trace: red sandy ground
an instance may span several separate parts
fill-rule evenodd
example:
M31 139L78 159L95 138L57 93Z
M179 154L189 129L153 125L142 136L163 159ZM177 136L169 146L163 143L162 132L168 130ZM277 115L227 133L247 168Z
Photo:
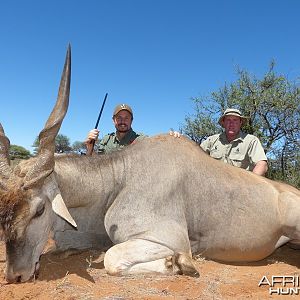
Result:
M293 250L285 246L277 250L273 255L262 261L250 264L236 265L223 264L198 258L196 262L201 278L192 278L184 276L162 276L158 275L146 276L114 277L107 275L103 267L103 253L95 251L87 251L66 258L48 253L42 256L39 278L32 282L20 284L7 284L4 277L5 259L5 247L3 242L0 242L0 299L7 300L29 299L54 300L96 300L147 299L151 300L162 299L166 300L201 299L300 299L300 295L279 296L275 295L269 296L269 286L258 286L259 282L264 275L270 279L272 275L293 275L299 276L300 258L300 250Z

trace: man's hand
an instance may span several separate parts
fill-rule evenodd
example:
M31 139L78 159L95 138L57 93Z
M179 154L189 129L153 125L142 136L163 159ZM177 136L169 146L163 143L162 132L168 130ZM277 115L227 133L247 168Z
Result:
M85 143L87 150L87 155L92 155L95 142L98 138L99 134L99 130L97 129L92 129L88 134L87 138L84 143Z
M181 134L180 133L176 131L170 130L169 133L170 135L176 137L176 138L180 138L181 136Z
M98 138L99 134L99 130L97 129L93 129L88 133L87 140L86 138L85 143L86 145L92 143L92 141L96 141Z
M265 176L265 172L266 173L268 169L268 165L266 161L262 160L263 161L258 161L253 170L253 174L254 173L258 175Z

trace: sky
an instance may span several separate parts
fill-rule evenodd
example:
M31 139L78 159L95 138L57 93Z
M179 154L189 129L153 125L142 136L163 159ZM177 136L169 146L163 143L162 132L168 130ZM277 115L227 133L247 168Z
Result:
M237 79L237 66L260 78L268 70L271 60L276 60L276 71L294 81L300 77L300 24L299 19L300 1L296 0L206 0L51 0L46 1L34 0L1 0L0 7L0 120L11 143L22 146L33 152L32 144L42 129L55 103L66 51L70 42L72 49L72 73L70 102L68 111L59 133L69 137L71 143L84 140L89 132L95 125L104 96L109 93L99 126L101 136L113 131L112 114L115 105L122 103L130 104L134 112L133 130L150 135L181 129L186 116L194 113L193 97L204 97Z

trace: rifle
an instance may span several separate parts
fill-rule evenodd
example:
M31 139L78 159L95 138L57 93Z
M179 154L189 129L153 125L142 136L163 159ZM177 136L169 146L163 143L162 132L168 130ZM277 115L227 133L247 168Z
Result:
M108 94L109 93L106 93L100 110L96 123L94 129L97 129L103 110ZM86 155L90 156L92 155L95 143L95 140L92 140L90 144L91 144L90 148L87 149L87 151Z

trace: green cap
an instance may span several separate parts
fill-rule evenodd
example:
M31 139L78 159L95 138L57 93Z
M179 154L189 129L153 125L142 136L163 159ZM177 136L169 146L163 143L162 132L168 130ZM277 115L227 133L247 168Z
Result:
M120 104L116 106L113 113L113 117L121 111L123 110L127 110L132 116L133 118L133 113L131 107L129 105L125 104Z

